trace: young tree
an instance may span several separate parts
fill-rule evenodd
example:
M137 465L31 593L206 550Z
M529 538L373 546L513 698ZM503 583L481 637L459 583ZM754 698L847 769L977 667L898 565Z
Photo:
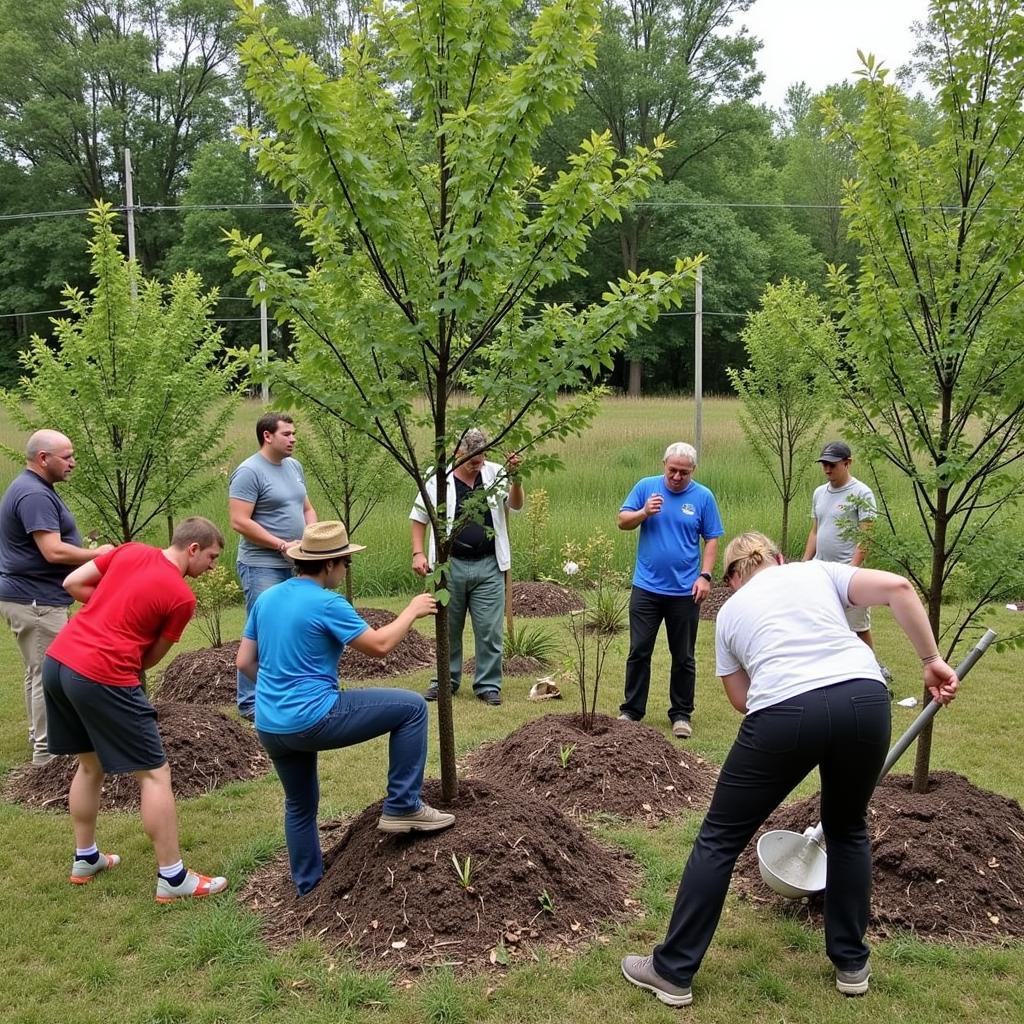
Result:
M781 547L785 553L789 547L789 508L813 462L815 445L828 416L829 408L818 355L834 352L838 345L834 328L822 303L809 292L804 282L785 279L778 286L768 285L761 299L761 309L751 315L741 335L749 363L744 370L728 369L729 379L743 403L739 422L759 461L768 472L782 502Z
M94 231L89 249L95 286L88 295L69 287L65 294L66 317L55 320L55 347L36 335L21 359L27 371L18 393L4 393L3 400L17 422L28 431L52 426L75 440L77 467L66 487L88 522L98 522L107 538L130 541L156 522L188 510L192 501L209 489L209 475L228 454L222 440L236 407L231 392L232 368L220 362L220 334L209 318L217 295L202 293L200 280L191 272L174 278L169 287L140 276L137 266L124 258L113 230L115 216L108 205L98 204L90 216Z
M377 7L370 32L345 49L342 76L333 80L279 37L247 0L242 18L250 34L241 50L248 86L276 124L273 136L247 135L264 174L301 203L298 219L317 264L305 275L281 266L258 237L232 236L240 272L263 275L278 317L291 322L297 339L294 362L278 365L274 378L280 395L284 388L373 439L411 479L427 506L438 554L440 598L450 549L443 483L463 433L472 425L486 430L496 451L526 452L541 441L581 431L596 407L588 391L564 398L609 364L614 349L689 289L697 260L679 260L671 273L640 273L608 286L605 301L580 309L536 303L537 291L574 273L592 228L645 194L666 147L661 139L620 159L607 133L584 140L567 169L546 185L531 155L553 115L571 106L584 69L593 58L598 0L553 0L540 6L524 51L511 25L518 0L433 0ZM443 600L436 624L442 790L447 801L457 794L446 615ZM533 453L531 472L553 464L554 456ZM432 467L438 467L436 493L426 493Z
M982 0L969 4L937 0L931 5L931 78L941 115L932 142L920 145L912 136L906 98L887 82L886 71L867 56L860 86L864 113L856 124L843 119L833 104L825 107L834 133L853 148L860 177L848 185L844 202L851 235L862 246L857 277L851 281L842 266L831 268L831 285L844 336L835 378L865 457L894 466L913 492L918 522L908 527L893 515L881 486L877 492L889 537L876 530L873 545L888 544L888 553L921 590L936 638L951 652L973 616L1000 592L1006 578L1006 543L1019 535L1013 524L1024 484L1018 465L1024 453L1024 358L1018 336L1024 313L1024 236L1021 205L1024 186L1024 21L1014 0ZM943 596L953 572L969 571L975 598L964 614L944 624ZM919 739L914 785L918 793L927 786L931 731Z

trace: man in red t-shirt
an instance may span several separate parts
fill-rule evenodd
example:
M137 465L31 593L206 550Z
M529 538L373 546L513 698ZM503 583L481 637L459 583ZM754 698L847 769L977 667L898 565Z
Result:
M65 590L84 605L49 646L42 671L49 727L48 743L50 754L78 755L79 766L68 793L77 848L69 881L80 885L121 862L119 855L99 852L94 838L104 773L132 773L140 783L142 825L153 843L158 863L157 901L163 903L220 892L228 886L226 878L204 876L184 868L178 842L177 819L170 772L157 727L157 714L140 685L140 673L156 665L180 638L193 613L196 599L183 577L197 577L212 568L225 543L219 529L207 519L196 517L183 520L174 531L170 547L163 550L139 543L127 543L74 570L64 581Z

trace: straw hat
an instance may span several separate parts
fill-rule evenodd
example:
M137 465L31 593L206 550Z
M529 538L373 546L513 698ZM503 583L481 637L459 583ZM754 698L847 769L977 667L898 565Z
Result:
M365 550L365 546L350 544L345 524L340 521L323 521L306 525L300 542L287 547L283 553L287 558L296 561L317 561L349 555Z

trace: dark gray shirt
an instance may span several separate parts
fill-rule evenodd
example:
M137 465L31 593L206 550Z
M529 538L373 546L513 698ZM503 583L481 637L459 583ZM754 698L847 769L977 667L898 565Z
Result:
M39 531L60 533L61 541L81 547L81 539L75 520L51 484L30 469L25 469L9 486L0 503L0 600L29 604L35 601L44 606L69 606L73 600L61 583L74 567L47 562L38 547L32 533Z
M304 506L307 493L303 469L298 460L288 457L276 465L258 452L241 463L232 474L229 484L229 497L254 504L251 519L275 537L290 541L301 538L305 527ZM237 562L252 566L292 568L293 563L278 552L258 545L242 537L239 543Z

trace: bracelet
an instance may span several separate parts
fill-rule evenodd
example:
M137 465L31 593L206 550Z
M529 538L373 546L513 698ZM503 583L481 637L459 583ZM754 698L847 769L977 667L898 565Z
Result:
M937 660L940 660L941 655L937 653L932 655L922 658L921 659L922 666L926 666L931 663Z
M425 555L423 551L414 551L412 554L413 557Z

